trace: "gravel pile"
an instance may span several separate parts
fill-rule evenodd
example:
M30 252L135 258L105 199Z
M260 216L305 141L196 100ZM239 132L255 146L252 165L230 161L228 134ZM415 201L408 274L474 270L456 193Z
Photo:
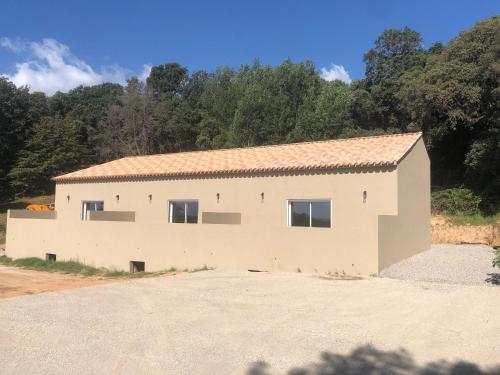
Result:
M381 276L395 279L425 281L470 285L500 285L500 269L492 267L493 251L491 247L484 245L463 245L441 244L433 244L429 250L397 263L382 271Z

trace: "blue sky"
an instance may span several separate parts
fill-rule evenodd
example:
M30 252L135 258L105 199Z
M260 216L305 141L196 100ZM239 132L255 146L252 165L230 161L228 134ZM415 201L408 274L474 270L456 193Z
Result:
M330 78L355 79L364 77L363 55L372 45L377 36L386 28L400 28L406 26L420 32L427 47L437 41L447 42L461 31L472 26L479 20L500 14L500 0L409 1L384 0L380 1L235 1L98 1L25 1L3 0L0 33L0 73L16 80L17 84L27 83L33 88L51 93L57 89L66 90L80 83L91 84L106 80L121 82L132 75L146 75L148 66L175 61L187 67L191 72L200 69L211 71L222 64L237 67L243 63L251 63L257 56L262 63L276 65L288 57L295 61L312 60L318 69L331 70L333 63L339 67L330 71Z

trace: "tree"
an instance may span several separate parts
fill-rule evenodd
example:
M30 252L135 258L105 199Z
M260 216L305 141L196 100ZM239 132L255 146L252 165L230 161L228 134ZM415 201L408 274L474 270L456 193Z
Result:
M108 107L116 102L118 97L123 94L123 86L113 83L104 83L92 86L80 86L71 90L67 93L56 92L48 101L50 112L53 115L65 116L69 114L78 121L82 122L90 128L95 128L99 120Z
M388 126L383 126L384 120L380 109L373 97L368 91L354 82L351 87L353 88L351 105L350 110L352 120L358 128L369 130L382 129Z
M149 77L147 79L147 87L152 90L154 94L161 97L166 95L169 96L181 93L182 89L188 78L188 70L177 63L170 63L152 67Z
M198 109L201 104L201 97L204 93L207 82L209 78L209 74L204 71L197 71L192 74L187 81L183 88L182 95L189 103L192 107Z
M406 27L401 30L395 29L386 29L375 41L375 47L369 50L364 56L364 62L366 63L365 78L366 89L370 90L376 85L380 84L387 81L395 81L406 71L422 63L423 52L422 39L419 33Z
M350 113L353 97L353 91L350 86L340 81L333 81L331 82L323 81L321 91L315 102L315 107L313 112L306 111L305 113L301 113L298 124L294 131L293 139L298 141L307 140L320 140L337 138L354 126Z
M236 75L234 83L235 89L239 94L239 99L228 137L228 144L232 146L256 145L286 142L294 140L293 130L297 128L299 119L303 120L301 126L306 129L312 120L312 116L306 115L314 112L315 102L321 90L321 81L312 62L294 64L291 60L286 60L275 68L271 66L263 66L257 61L251 66L243 65Z
M98 155L101 160L109 160L130 155L146 155L152 153L153 149L152 146L153 140L152 136L154 101L151 94L145 90L145 85L136 78L138 77L134 77L129 80L124 94L119 98L117 103L109 107L105 115L98 124L96 134L94 140L98 151Z
M23 147L25 140L30 134L34 123L45 113L46 109L45 95L40 93L30 94L27 87L16 88L16 86L5 78L0 77L0 200L10 197L11 192L9 173L15 162L18 150Z
M246 88L244 96L239 102L230 130L228 141L231 146L252 146L264 144L272 138L273 125L275 125L277 113L273 110L273 97L270 90L257 84L254 84Z
M15 165L9 174L14 188L18 195L24 195L43 194L52 192L52 184L50 179L55 176L72 171L87 164L91 157L91 153L81 140L78 132L79 124L68 117L44 117L39 124L35 125L32 136L27 140L26 145L20 152Z
M402 30L394 29L387 29L376 39L374 48L370 49L364 56L364 60L366 64L364 87L371 95L377 107L382 120L378 125L385 129L392 128L398 128L404 131L407 130L407 126L408 120L404 117L405 112L400 110L398 101L396 95L400 88L399 82L399 78L406 72L424 65L425 61L425 55L420 34L406 27Z
M195 141L198 134L197 124L199 120L198 112L193 109L189 102L177 97L173 97L157 102L153 113L152 136L152 145L154 153L163 153L170 152L189 151L196 148Z
M237 103L241 95L237 90L233 82L235 78L235 73L230 67L221 67L209 75L206 81L204 90L200 98L200 112L201 118L199 124L199 134L196 140L196 145L202 149L220 148L226 145L230 126L237 108Z
M182 89L181 95L166 96L156 103L154 113L153 136L155 152L189 151L196 148L196 141L200 132L202 117L202 107L201 98L204 92L209 76L205 71L198 71L188 78Z
M74 119L76 124L80 126L78 130L82 140L95 155L101 154L97 149L94 140L98 135L98 124L103 118L106 112L110 106L116 103L124 91L122 85L111 83L104 83L102 84L87 87L81 86L69 91L68 93L62 93L58 92L49 98L48 103L51 115L64 117L69 116ZM95 161L103 161L96 156Z
M479 23L473 28L462 33L437 53L432 53L429 57L425 68L417 72L409 72L402 76L402 88L398 96L400 103L408 112L413 127L421 129L425 132L433 164L433 182L440 185L454 185L465 184L482 193L485 204L491 206L498 204L498 191L500 191L500 78L500 17L494 17Z

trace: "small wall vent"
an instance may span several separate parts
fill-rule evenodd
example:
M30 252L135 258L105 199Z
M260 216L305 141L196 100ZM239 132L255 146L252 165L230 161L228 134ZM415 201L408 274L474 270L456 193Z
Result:
M137 261L130 261L130 273L145 272L145 262Z

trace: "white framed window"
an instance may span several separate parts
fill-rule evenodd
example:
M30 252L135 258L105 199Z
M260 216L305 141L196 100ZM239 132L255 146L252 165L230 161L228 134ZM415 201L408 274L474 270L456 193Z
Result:
M291 227L312 227L331 228L332 218L331 200L323 199L317 200L288 200L287 205L287 224Z
M89 220L89 216L88 212L91 211L103 211L104 209L104 201L83 201L82 204L81 216L81 220L85 221Z
M198 200L170 200L169 203L169 223L177 223L198 224Z

